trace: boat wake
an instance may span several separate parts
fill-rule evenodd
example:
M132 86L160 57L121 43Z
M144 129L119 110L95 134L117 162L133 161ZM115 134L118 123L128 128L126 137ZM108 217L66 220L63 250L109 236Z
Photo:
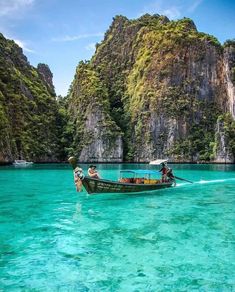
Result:
M224 183L226 182L235 181L235 178L229 178L227 179L223 179L207 180L203 180L197 181L192 184L184 183L180 183L176 185L176 187L191 186L199 185L204 184Z

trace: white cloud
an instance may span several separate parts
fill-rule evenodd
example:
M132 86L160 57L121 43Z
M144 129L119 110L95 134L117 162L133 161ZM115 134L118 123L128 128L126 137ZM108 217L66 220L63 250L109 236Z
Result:
M27 10L32 7L32 6L36 0L0 0L0 30L4 35L6 38L11 39L22 48L25 52L34 53L36 53L34 51L27 46L25 42L12 35L14 35L13 30L15 29L16 25L15 21L12 21L13 18L15 20L23 17L26 11Z
M166 1L160 0L156 0L158 1L153 2L148 5L144 7L143 11L139 14L139 16L145 14L145 13L156 14L156 13L167 16L171 19L177 19L183 16L184 16L185 12L189 12L190 13L194 12L197 8L203 1L204 0L181 0L176 1L170 0Z
M86 50L91 51L95 51L96 47L96 43L92 43L88 44L85 48Z
M33 4L35 0L0 0L0 16L14 16L12 15L19 11L20 11L24 8L29 8L27 7Z
M180 9L177 7L171 7L167 9L166 9L159 13L166 16L171 19L176 19L180 17L181 15Z
M69 35L61 37L53 38L52 41L57 42L65 42L74 41L87 38L96 37L100 37L104 35L104 33L95 33L91 34L82 34L73 36L69 36Z
M172 4L168 2L162 1L164 0L161 0L150 3L147 7L146 5L143 10L140 14L141 15L148 13L153 14L159 14L164 15L170 18L171 19L176 19L180 17L181 15L181 9L182 7L178 5Z
M16 44L22 48L25 52L34 53L36 52L30 49L26 46L25 42L22 41L17 39L13 39Z
M198 0L194 1L188 9L189 12L194 12L197 8L202 2L204 0Z

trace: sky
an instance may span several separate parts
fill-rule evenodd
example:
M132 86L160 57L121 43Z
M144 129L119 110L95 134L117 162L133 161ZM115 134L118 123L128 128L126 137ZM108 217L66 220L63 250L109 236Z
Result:
M105 32L109 27L115 15L123 15L131 19L137 18L146 13L166 15L169 19L173 20L188 17L192 19L196 25L198 30L204 32L214 35L222 44L226 39L235 39L235 0L119 0L0 0L0 31L7 39L12 39L22 48L30 63L36 67L38 63L44 63L48 64L53 74L53 79L57 95L65 96L74 77L77 64L82 60L89 60L95 52L95 44L101 42Z

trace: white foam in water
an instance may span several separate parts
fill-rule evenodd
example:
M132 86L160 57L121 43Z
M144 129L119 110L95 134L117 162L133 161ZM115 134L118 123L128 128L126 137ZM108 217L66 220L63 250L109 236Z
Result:
M227 180L224 179L222 180L212 180L208 181L204 180L200 180L199 182L196 183L202 184L206 184L218 182L223 182Z
M82 205L79 203L77 203L75 209L76 207L76 213L79 213L77 214L81 213L82 209Z
M206 184L217 183L221 183L229 181L235 181L235 178L229 178L227 179L208 180L203 180L197 181L192 184L186 183L180 183L175 186L177 187L187 186L191 185L192 186L196 184Z
M187 185L189 185L189 183L178 183L177 182L176 187L181 187Z
M221 182L234 181L235 179L235 178L231 178L227 179L220 179L207 181L205 180L201 180L198 182L195 183L204 184L214 183Z

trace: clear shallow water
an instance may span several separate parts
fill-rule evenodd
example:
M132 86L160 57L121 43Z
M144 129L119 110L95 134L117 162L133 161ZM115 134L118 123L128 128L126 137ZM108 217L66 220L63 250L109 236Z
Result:
M84 193L75 193L72 171L68 165L35 165L27 168L0 167L0 291L205 291L235 291L235 167L219 165L174 165L175 175L194 181L193 185L180 182L177 187L149 194L119 195L104 195L88 196ZM98 165L100 176L116 180L120 169L127 168L148 168L148 165L109 165Z

